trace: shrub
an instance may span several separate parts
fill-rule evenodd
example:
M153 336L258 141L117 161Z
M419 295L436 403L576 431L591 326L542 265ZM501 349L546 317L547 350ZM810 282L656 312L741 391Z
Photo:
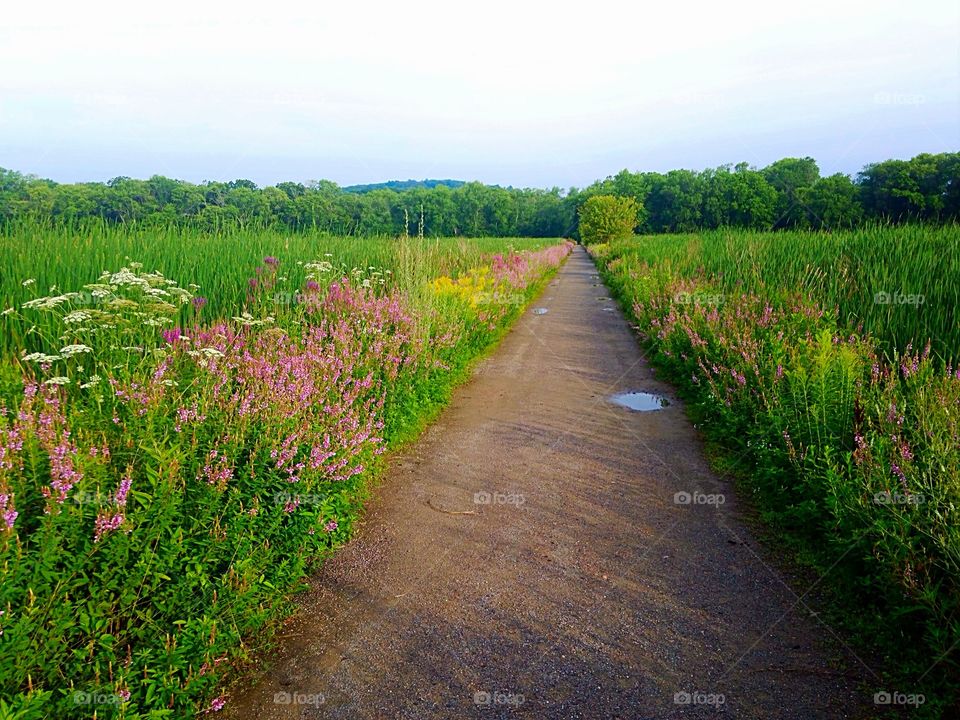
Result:
M204 322L198 296L156 272L145 272L134 263L79 290L37 299L20 305L25 321L44 316L55 331L49 338L30 333L42 349L19 357L22 378L0 371L0 713L0 718L188 718L226 702L216 695L230 669L243 664L245 640L261 645L289 606L287 595L316 563L349 537L381 452L413 431L442 403L471 360L488 347L570 250L567 243L537 252L497 256L464 274L484 280L482 296L459 293L469 283L424 283L422 299L438 311L424 330L416 328L414 295L372 266L341 273L327 260L304 264L308 279L290 303L277 303L282 263L269 256L248 284L247 313Z
M580 237L584 244L602 243L630 236L634 231L640 209L639 205L633 198L608 195L600 195L589 198L579 209L579 225Z
M710 270L724 253L746 252L748 236L730 237L726 246L682 238L667 239L616 242L592 251L613 291L628 305L655 364L681 389L704 432L724 451L743 488L778 535L821 575L817 584L832 587L846 627L893 661L886 669L894 683L927 696L919 717L954 717L958 706L960 627L960 451L960 371L931 354L929 345L919 353L908 344L900 353L884 358L876 337L845 325L841 312L828 310L827 293L814 294L802 287L804 263L796 261L792 276L782 264L777 282L745 284L742 271L728 285L725 271ZM777 251L769 248L758 264L769 272ZM866 271L882 272L875 261Z

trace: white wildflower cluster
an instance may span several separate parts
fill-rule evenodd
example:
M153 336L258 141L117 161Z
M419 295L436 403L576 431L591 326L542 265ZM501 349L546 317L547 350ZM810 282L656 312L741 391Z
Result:
M98 299L103 299L111 296L114 290L111 286L103 284L96 283L90 284L84 286L86 290L90 293L91 297Z
M92 348L86 345L80 344L73 344L65 347L60 350L60 355L64 357L70 357L79 354L92 352Z
M61 355L50 355L40 352L36 352L28 354L22 356L22 360L26 362L32 362L40 364L48 364L61 359Z
M89 290L107 290L115 294L123 290L129 296L129 290L140 291L149 298L171 298L179 305L189 302L193 296L191 290L200 287L195 285L189 285L190 289L178 287L176 281L166 278L161 272L138 272L143 266L139 263L129 263L129 267L124 267L114 273L105 270L97 283L85 287ZM163 303L167 308L175 310L174 306L168 303Z
M251 327L271 325L275 322L275 318L271 316L267 316L261 319L256 319L249 313L245 312L240 316L235 316L231 319L247 327Z
M135 285L145 287L149 286L146 280L127 268L122 268L119 272L113 273L106 276L110 285L116 286Z
M22 311L39 311L51 313L59 323L60 350L55 347L45 348L46 353L23 354L20 361L48 367L52 362L84 357L95 358L90 373L101 363L108 367L122 358L108 356L121 353L164 358L167 354L167 349L154 347L158 341L158 329L174 326L181 307L190 304L199 286L179 287L176 281L158 272L146 272L140 263L130 262L128 257L126 264L118 270L103 270L95 282L84 284L79 292L63 292L52 286L47 296L35 298L22 303ZM82 388L93 388L102 381L94 374L85 382L75 380ZM45 381L52 385L65 385L71 381L66 376L56 376ZM6 314L17 312L19 308L10 308ZM27 333L36 332L34 325ZM36 281L23 283L28 286Z
M69 298L65 295L59 295L55 296L47 296L30 300L23 303L22 309L35 309L48 310L56 308L63 304L68 302Z
M184 305L190 302L194 295L189 291L183 288L173 286L169 286L167 295L173 297L179 305Z
M317 280L323 275L329 274L333 271L334 267L331 262L325 260L323 261L319 261L307 263L303 266L306 272L306 278L309 280Z
M209 347L204 347L196 350L187 351L187 354L193 357L218 358L224 357L224 353L217 348Z
M194 296L190 290L178 287L175 281L165 277L159 272L143 273L141 264L132 262L116 272L103 271L97 282L84 285L84 290L80 292L69 292L32 299L23 303L22 309L55 310L64 306L67 311L62 319L68 325L91 325L77 330L91 330L105 326L114 327L126 311L139 311L132 314L143 319L143 325L158 326L170 323L169 316L176 314L178 307L189 303ZM78 309L77 306L94 306L99 308Z
M384 271L374 266L369 266L365 268L354 267L351 271L350 274L354 283L364 288L370 288L375 285L382 286L386 284L386 277ZM385 272L389 275L389 270Z

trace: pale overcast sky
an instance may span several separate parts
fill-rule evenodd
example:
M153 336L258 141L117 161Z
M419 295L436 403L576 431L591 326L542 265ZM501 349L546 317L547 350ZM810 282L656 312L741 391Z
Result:
M582 186L625 167L634 170L700 169L743 160L758 167L784 156L814 156L824 172L855 172L869 161L960 149L960 3L956 0L810 0L788 4L773 2L528 2L518 0L302 3L291 0L247 6L234 1L92 2L7 3L0 18L0 166L68 182L160 174L190 180L249 178L261 184L329 178L343 185L392 179L455 178L518 186Z

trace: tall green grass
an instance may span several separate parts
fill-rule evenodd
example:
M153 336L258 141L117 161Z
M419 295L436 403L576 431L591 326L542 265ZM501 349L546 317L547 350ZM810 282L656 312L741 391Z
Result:
M507 238L378 238L338 237L316 232L288 233L275 230L243 229L210 232L187 228L125 227L93 222L74 227L40 222L24 222L0 228L0 310L19 307L25 300L57 292L50 289L75 290L95 281L104 270L115 271L133 261L141 263L146 271L158 271L185 287L192 283L200 287L194 293L206 298L205 317L229 317L245 305L249 280L268 255L278 258L285 280L276 291L293 294L303 287L305 271L300 263L326 259L345 269L374 267L392 269L394 282L411 295L421 294L425 282L440 275L452 275L481 264L491 253L542 248L556 243L556 239ZM0 316L0 355L39 349L27 326L16 314Z
M861 327L878 340L887 355L912 343L919 347L930 341L933 353L945 360L960 357L960 329L957 309L960 305L960 228L954 226L934 227L907 225L894 227L874 226L847 232L762 232L742 230L717 230L695 234L645 236L632 243L626 262L648 263L687 277L699 276L728 293L753 292L759 295L798 293L830 310L837 310L841 324L852 329Z
M219 234L94 226L82 230L25 225L1 237L0 289L11 312L1 316L0 381L0 720L56 718L178 718L213 714L228 698L227 684L250 668L251 653L269 644L302 578L352 535L372 480L384 469L381 453L411 439L436 415L477 358L491 348L565 260L570 242L527 253L508 253L548 245L550 241L495 239L361 239L255 231ZM494 290L510 301L481 301L479 291ZM44 351L45 359L20 355L21 351Z
M713 460L737 478L742 495L749 498L781 545L816 572L818 590L831 599L828 614L864 652L873 669L868 696L893 689L925 700L910 716L934 719L960 717L960 402L960 335L956 314L960 292L960 234L957 227L912 227L867 228L843 233L717 231L699 234L635 237L590 247L603 277L622 302L647 349L649 358L680 391L694 419L713 443Z

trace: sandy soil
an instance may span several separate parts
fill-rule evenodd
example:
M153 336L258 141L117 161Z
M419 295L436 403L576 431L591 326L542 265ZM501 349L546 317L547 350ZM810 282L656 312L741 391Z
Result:
M806 589L776 570L743 521L732 487L709 470L698 436L669 386L655 380L622 314L616 309L587 255L579 247L549 287L421 439L396 457L370 505L359 536L321 570L282 633L281 646L258 684L233 691L222 716L236 718L709 718L862 718L871 699L860 687L866 670L812 611ZM640 414L609 403L609 395L626 389L659 392L672 401L665 409ZM676 503L676 493L723 495L724 504Z

